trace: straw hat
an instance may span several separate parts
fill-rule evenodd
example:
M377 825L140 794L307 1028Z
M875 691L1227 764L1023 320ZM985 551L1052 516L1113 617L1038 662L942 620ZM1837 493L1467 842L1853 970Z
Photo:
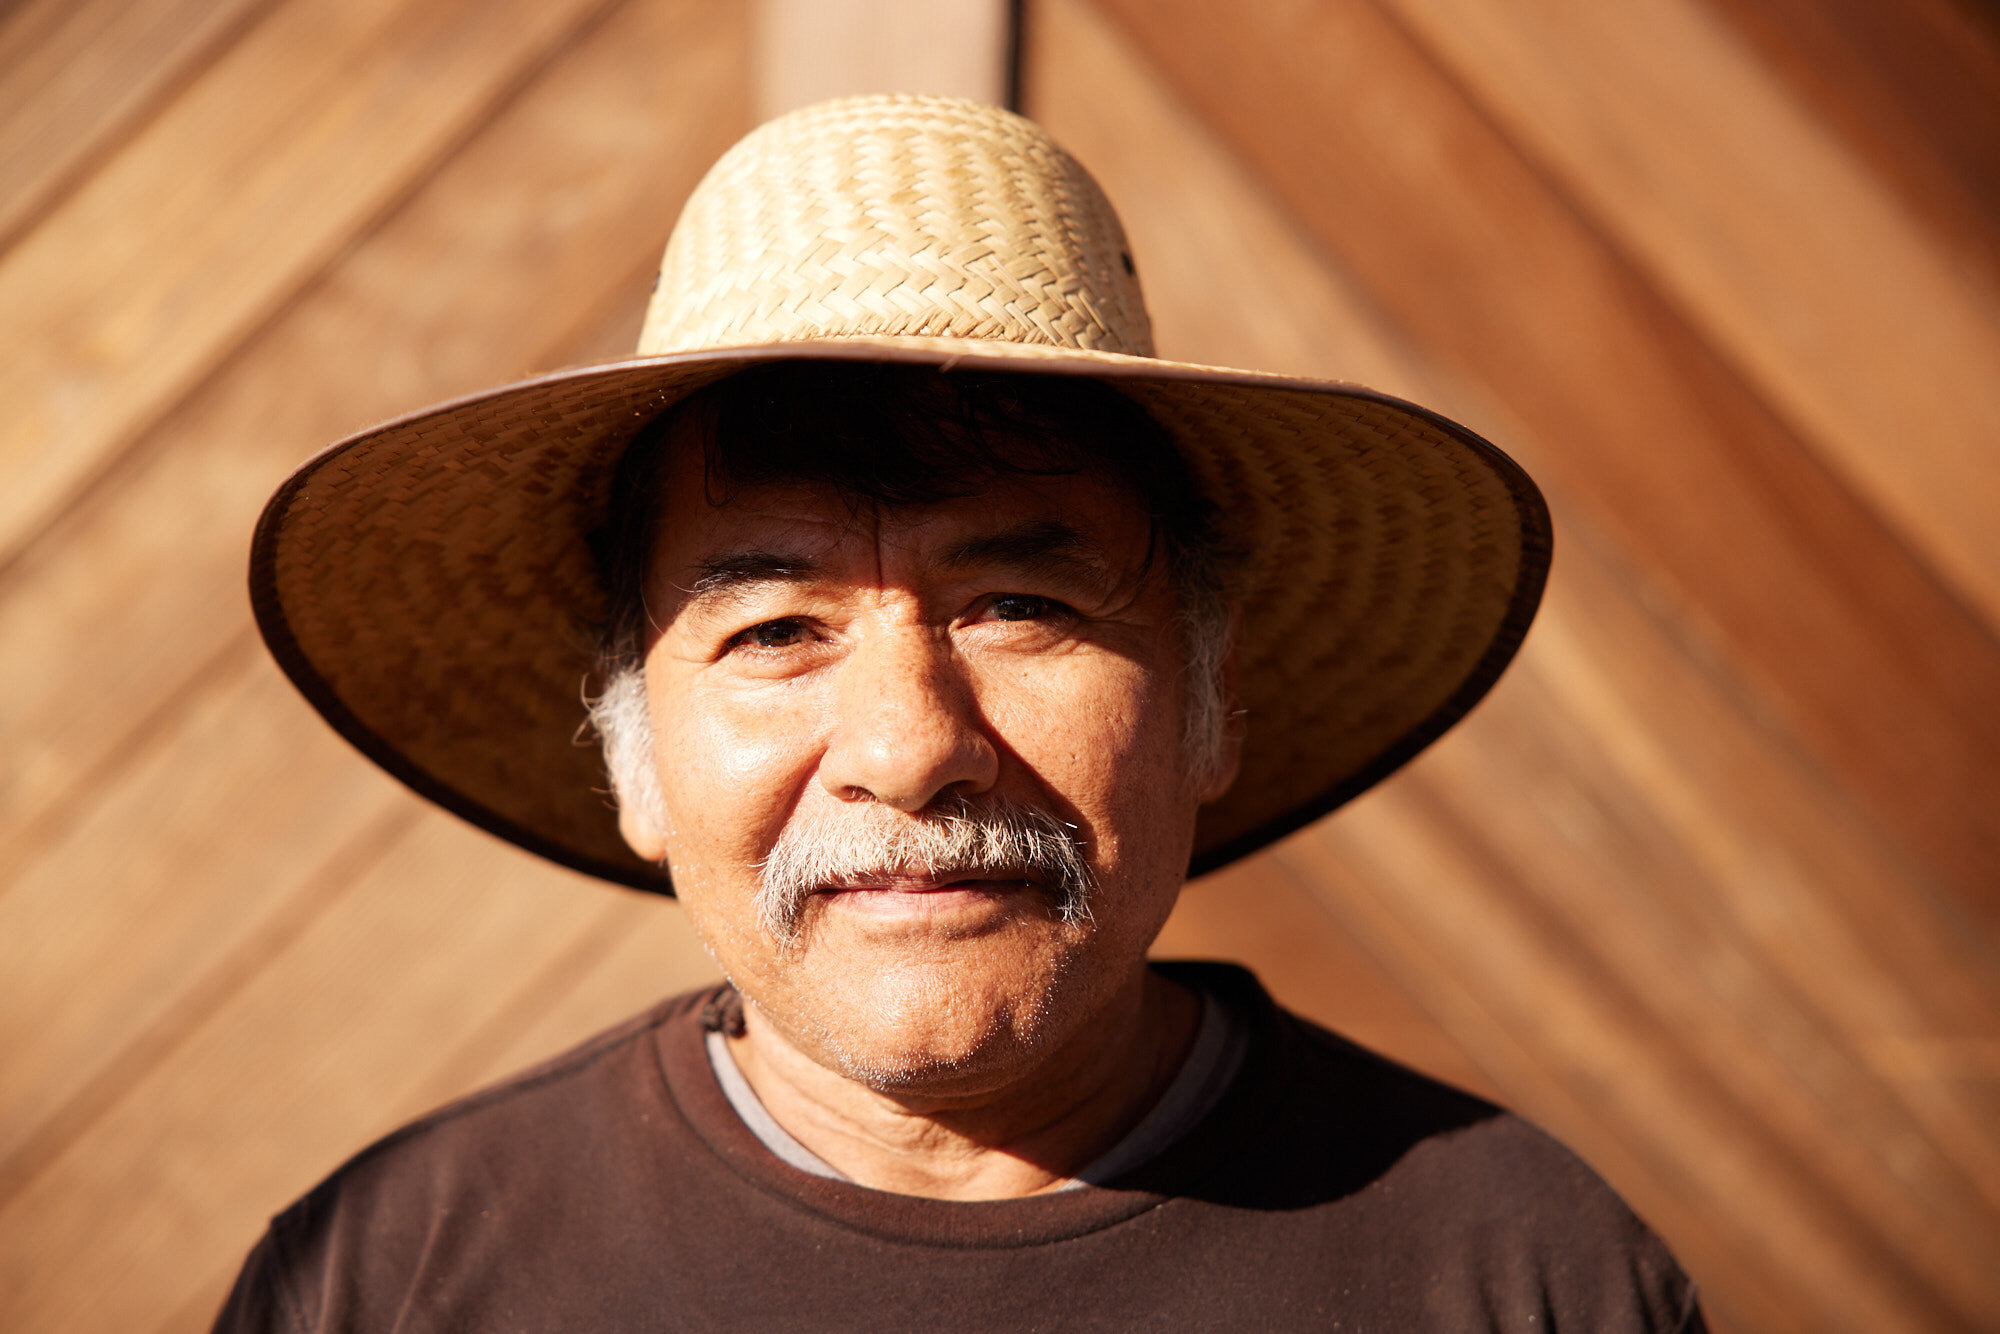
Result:
M638 429L689 393L748 366L784 359L838 359L1096 378L1137 401L1175 440L1245 552L1238 688L1249 714L1240 781L1200 816L1194 871L1230 861L1323 814L1401 765L1473 706L1515 652L1538 601L1551 550L1547 512L1531 480L1496 448L1435 413L1355 386L1158 360L1122 226L1092 178L1031 122L993 107L949 99L876 96L812 106L761 127L723 156L691 197L669 243L635 358L538 377L399 418L335 444L297 470L268 502L254 539L250 576L256 619L274 656L333 727L412 788L482 827L566 866L641 888L671 893L665 874L625 848L580 703L606 601L584 536L603 521L615 461Z

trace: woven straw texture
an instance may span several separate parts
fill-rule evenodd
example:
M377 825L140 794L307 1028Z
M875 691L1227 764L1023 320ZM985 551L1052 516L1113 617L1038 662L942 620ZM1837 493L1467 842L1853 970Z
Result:
M1029 122L997 109L940 99L890 98L827 103L765 126L724 156L696 192L670 242L637 359L538 378L414 414L339 443L298 470L268 504L252 553L252 596L268 644L311 701L356 745L427 796L529 849L605 878L665 891L665 876L624 848L580 702L604 603L584 535L602 523L616 457L639 427L687 394L755 362L781 358L903 360L989 371L1095 376L1135 399L1176 439L1246 553L1240 682L1248 726L1241 780L1201 817L1195 869L1222 864L1321 814L1388 773L1462 715L1490 685L1518 645L1538 598L1549 557L1547 515L1531 482L1497 450L1427 411L1356 387L1158 361L1121 228L1093 181Z
M1123 228L1094 180L1031 122L993 107L941 98L865 98L825 103L781 118L750 134L717 162L691 197L669 243L638 351L645 354L857 335L955 337L1151 356L1151 331Z

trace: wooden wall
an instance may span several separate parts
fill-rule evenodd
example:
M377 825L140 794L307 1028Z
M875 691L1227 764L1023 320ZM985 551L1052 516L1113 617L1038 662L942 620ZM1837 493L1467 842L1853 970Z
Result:
M1731 1330L2000 1329L2000 243L2000 39L1972 0L1038 0L1027 8L1026 102L1104 181L1126 216L1167 355L1354 379L1433 403L1500 441L1542 479L1558 515L1557 573L1523 658L1467 724L1350 811L1188 891L1161 949L1249 959L1290 1003L1385 1050L1510 1102L1572 1143L1670 1238ZM202 1329L261 1221L373 1135L712 972L674 907L556 872L422 805L332 738L266 660L250 626L241 573L255 510L291 463L371 420L525 372L624 352L678 201L749 120L754 38L747 5L686 0L19 0L0 11L0 1092L0 1328L25 1331Z

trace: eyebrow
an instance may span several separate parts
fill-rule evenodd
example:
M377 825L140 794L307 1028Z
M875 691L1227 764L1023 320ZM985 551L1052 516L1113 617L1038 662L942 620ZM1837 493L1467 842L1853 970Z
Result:
M1037 520L954 543L939 554L939 565L949 571L989 565L1099 587L1113 578L1100 547L1074 527L1056 520ZM809 584L824 572L824 562L796 552L755 549L714 555L695 564L696 577L681 590L688 596L684 609L705 613L717 611L758 585L776 583Z
M755 585L773 583L806 583L817 577L823 569L821 562L801 554L761 550L752 550L717 555L696 564L697 576L683 591L688 595L688 606L707 609L723 604Z
M1045 519L1024 523L995 533L966 539L943 550L939 563L948 570L980 565L1011 567L1019 572L1103 584L1111 574L1101 548L1074 527L1059 521Z

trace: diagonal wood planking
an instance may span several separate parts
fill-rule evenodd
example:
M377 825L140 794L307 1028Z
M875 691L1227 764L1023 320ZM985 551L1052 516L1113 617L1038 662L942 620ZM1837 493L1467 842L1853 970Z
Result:
M1507 139L1408 33L1372 4L1296 1L1253 8L1226 25L1193 0L1102 1L1319 240L1344 260L1385 312L1524 424L1524 461L1590 509L1740 665L1763 699L1892 826L1902 846L1989 922L2000 908L2000 820L2000 654L1991 628L1950 593L1865 502L1832 478L1812 443L1791 432L1721 355L1661 297L1644 271Z
M0 365L0 463L11 483L0 496L0 561L12 557L89 479L104 470L151 420L222 359L363 228L422 177L517 84L607 5L608 0L444 0L415 6L392 0L291 0L254 25L205 73L0 259L0 342L14 350Z
M208 1273L168 1274L162 1263L137 1294L163 1312L169 1296L188 1295L155 1329L161 1334L207 1331L236 1273L243 1250L275 1200L283 1201L370 1134L528 1066L677 991L712 981L716 971L676 909L641 896L603 893L566 877L545 889L572 897L580 918L564 922L560 950L545 950L540 971L517 986L486 987L487 1015L478 1025L448 1033L426 1026L421 1039L434 1060L411 1089L375 1089L373 1103L345 1126L299 1128L268 1099L245 1133L270 1161L246 1192L204 1192L237 1221L238 1235L226 1238L218 1227L212 1245L179 1247L176 1259L209 1267ZM297 1046L315 1041L317 1034L299 1027L244 1028L246 1016L273 998L267 990L219 1018L219 1039L206 1033L190 1044L186 1058L196 1083L228 1077L230 1045L247 1039L262 1045L235 1052L236 1064L256 1061L298 1067ZM174 1093L158 1080L135 1092L132 1104L150 1116ZM459 962L469 971L489 973L496 960L480 942L467 942ZM265 987L316 963L302 953L275 960ZM162 1136L158 1153L179 1155L188 1151L189 1128ZM458 850L481 864L494 850L489 842ZM104 1136L113 1145L132 1132L129 1121ZM528 864L509 857L503 864L514 875ZM399 848L394 855L409 870L414 858ZM406 1028L407 1009L388 1022Z
M1892 187L1775 82L1738 34L1695 0L1629 0L1614 10L1582 0L1385 0L1500 124L1660 286L1705 338L1725 353L1844 480L1993 627L2000 627L2000 410L2000 286L1974 281Z
M1327 886L1331 902L1518 1102L1584 1151L1665 1229L1719 1302L1753 1328L1972 1328L1995 1301L1994 1082L1927 1071L1913 1079L1879 1059L1885 1043L1980 1040L1998 1032L1993 974L1947 914L1925 916L1902 863L1812 773L1687 659L1580 559L1572 525L1567 574L1554 590L1533 650L1471 725L1392 786L1280 852ZM1859 914L1840 892L1877 897L1873 915Z
M342 429L521 369L623 351L636 318L631 300L678 195L741 121L740 37L726 11L633 2L534 82L512 108L34 542L0 582L0 676L25 688L0 703L0 734L29 740L0 795L0 855L26 871L0 902L17 929L58 931L37 992L0 995L0 1023L54 995L87 999L24 1049L61 1095L32 1115L0 1188L0 1315L10 1327L202 1327L256 1222L369 1132L576 1036L707 968L673 909L587 890L416 807L323 735L250 649L240 602L240 530L285 463ZM1281 993L1437 1069L1477 1057L1487 1078L1578 1145L1659 1223L1747 1328L1964 1328L1990 1290L1994 1078L1991 974L1926 875L1936 846L1905 838L1848 773L1818 774L1773 712L1770 667L1689 610L1684 569L1630 568L1631 527L1577 519L1594 493L1557 469L1566 540L1547 622L1494 702L1400 785L1190 897L1169 938L1191 952L1247 945ZM1064 136L1121 152L1114 194L1133 215L1178 214L1140 258L1173 352L1372 381L1455 409L1527 455L1551 452L1546 427L1401 307L1404 294L1327 269L1309 209L1285 217L1215 151L1185 162L1186 109L1075 63ZM295 761L270 798L294 810L286 866L265 846L204 847ZM1445 1023L1449 1037L1369 979L1315 977L1314 966L1353 957L1349 930ZM672 145L618 138L637 104L684 117ZM1837 489L1817 522L1833 534L1858 508ZM106 975L138 1000L129 1009L88 997ZM1147 159L1187 171L1148 199ZM631 160L686 151L642 184ZM357 794L348 810L312 809L313 791ZM1106 44L1074 20L1056 49ZM147 946L133 924L158 915L167 949ZM1901 596L1900 576L1878 581L1870 608ZM663 209L644 245L629 214ZM337 1107L300 1103L332 1088Z
M1376 837L1373 810L1420 810L1424 832L1378 843L1370 881L1457 978L1478 978L1486 996L1584 1104L1544 1115L1587 1151L1651 1154L1657 1182L1691 1182L1690 1221L1710 1234L1741 1230L1789 1282L1794 1312L1872 1282L1896 1298L1875 1316L1957 1307L1960 1319L1992 1302L1997 1210L1991 1086L1912 1086L1884 1076L1875 1055L1884 1039L2000 1032L1991 974L1963 943L1949 914L1924 916L1922 887L1844 804L1700 673L1579 547L1573 523L1568 575L1555 588L1534 652L1467 734L1323 840ZM1474 847L1477 873L1450 887L1422 869L1426 842ZM1756 1171L1756 1189L1714 1166L1731 1159ZM1855 1315L1816 1311L1806 1327L1835 1328ZM1491 1072L1521 1098L1532 1085ZM1585 836L1562 840L1551 814Z
M274 0L21 0L0 16L0 252L90 173L128 135L144 125L153 111L201 74Z
M426 817L451 853L416 855L396 832L421 806L328 735L255 648L241 589L243 551L258 504L287 466L331 437L397 410L533 369L623 351L636 331L638 300L682 195L745 123L744 26L735 11L666 0L632 0L566 52L374 234L347 236L343 260L132 451L105 483L43 534L0 584L0 672L22 687L3 720L15 766L5 822L4 949L27 959L0 977L0 1014L23 1038L0 1067L6 1279L0 1282L0 1322L11 1328L125 1328L166 1310L199 1325L263 1218L375 1131L532 1050L508 1036L521 1016L563 1010L573 1022L529 1033L572 1039L632 1008L634 987L607 987L596 961L625 949L631 911L648 912L657 996L710 973L672 907L590 890L441 817ZM322 1141L274 1110L320 1071L307 1028L265 1047L234 1045L237 1073L188 1082L190 1054L261 988L354 968L394 1011L426 964L369 973L369 948L333 927L364 870L418 920L441 893L429 884L439 862L506 887L444 966L439 995L457 995L465 1037L448 1041L385 1018L356 1036L361 1065L340 1066L354 1115ZM228 1099L263 1129L242 1140L246 1163L197 1167L202 1098ZM185 1142L131 1119L164 1082L186 1099ZM481 930L517 931L515 948L482 949ZM101 1163L137 1152L123 1187ZM238 1180L264 1181L264 1193L229 1195ZM606 912L628 915L615 930L591 925ZM131 1227L103 1231L131 1203Z
M410 833L211 1019L183 1037L181 1049L0 1209L0 1283L10 1330L140 1329L241 1259L266 1218L358 1146L432 1105L441 1091L431 1072L446 1064L490 1078L490 1059L515 1054L491 1042L495 1015L542 1008L535 994L552 964L591 940L646 930L661 991L707 976L707 960L685 937L678 909L561 875L490 839L475 837L444 815L428 812Z
M1707 0L1736 26L1783 79L1872 164L1946 240L1947 249L1991 284L2000 281L2000 10L1946 0Z
M1995 1083L1976 1061L1900 1062L1884 1052L1978 1052L2000 1035L2000 1003L1988 957L1951 904L1798 749L1696 622L1690 625L1557 489L1565 538L1542 627L1492 701L1403 778L1276 854L1428 1004L1500 1088L1582 1148L1665 1229L1725 1311L1747 1328L1969 1328L1996 1294ZM1156 204L1179 200L1201 130L1142 97L1084 7L1038 4L1036 110L1103 175L1140 163L1138 182L1110 187L1132 215L1141 269L1173 352L1239 363L1231 339L1269 365L1373 381L1458 410L1525 455L1541 447L1526 424L1411 349L1429 346L1375 320L1376 349L1349 324L1298 312L1356 300L1288 256L1261 282L1257 263L1287 250L1282 229L1252 230L1240 249L1203 227L1157 228L1131 202L1151 180ZM1267 315L1262 332L1240 332L1247 310ZM1176 308L1198 316L1200 328L1171 328ZM1216 205L1199 194L1179 211L1207 215ZM1183 284L1224 289L1180 303Z
M279 933L341 891L323 882L322 867L356 860L349 843L387 819L405 800L297 707L294 693L246 640L167 727L97 791L69 828L37 857L11 864L9 889L0 902L0 1184L16 1185L128 1076L119 1070L159 1059L165 1019L198 1016L212 976L238 974Z
M0 671L11 687L0 703L0 733L10 738L0 779L0 811L17 838L75 809L74 787L117 759L137 721L162 708L228 637L248 629L241 577L248 532L264 497L291 466L331 439L398 411L580 355L570 344L610 298L623 298L656 256L681 196L742 120L742 105L722 28L688 24L663 36L684 47L690 67L678 83L636 55L621 70L599 55L562 81L563 97L507 118L507 131L483 139L432 189L138 444L114 483L67 515L0 580Z
M1227 959L1247 966L1282 1004L1374 1051L1494 1101L1502 1095L1469 1054L1383 968L1315 894L1312 887L1274 858L1258 856L1218 871L1187 887L1152 949L1156 958Z
M1071 5L1038 12L1026 73L1028 108L1089 166L1120 210L1138 258L1156 334L1171 357L1347 378L1417 393L1423 382L1404 351L1392 346L1353 288L1326 270L1304 237L1273 207L1255 181L1171 99L1116 52L1106 35ZM1244 961L1285 1004L1401 1061L1491 1095L1491 1086L1467 1055L1358 949L1349 934L1276 861L1257 857L1189 887L1155 948L1162 956L1214 956Z

